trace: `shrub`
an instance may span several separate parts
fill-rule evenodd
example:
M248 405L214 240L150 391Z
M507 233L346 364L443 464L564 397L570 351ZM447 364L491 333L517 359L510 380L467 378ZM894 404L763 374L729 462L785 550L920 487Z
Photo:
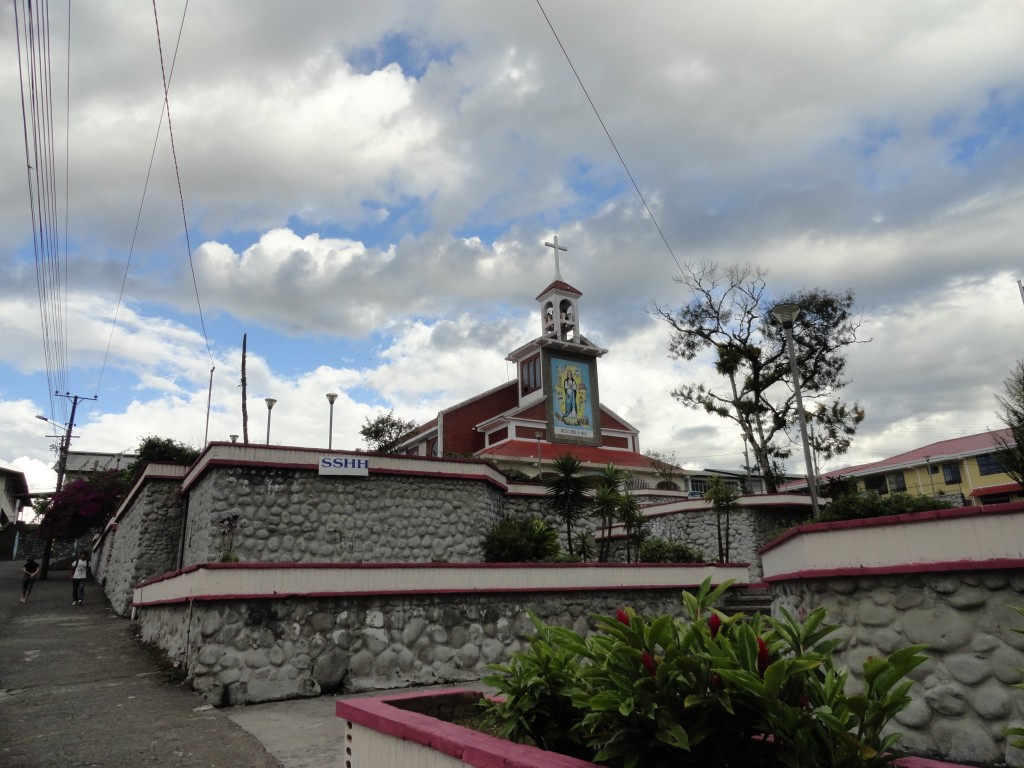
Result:
M881 735L884 726L909 703L907 674L924 661L923 646L911 646L881 658L869 658L863 665L864 691L846 694L847 669L834 667L831 656L839 641L828 637L837 627L824 624L825 608L812 612L802 624L784 610L780 619L723 615L711 607L729 584L712 589L706 580L695 594L683 593L687 622L667 615L647 619L626 608L611 616L596 616L597 632L584 639L570 629L546 625L533 616L537 634L528 651L515 655L508 664L490 666L497 673L484 679L504 697L483 703L506 736L617 768L695 766L728 768L768 766L866 768L888 765L895 756L890 751L899 734Z
M537 518L509 515L499 519L486 535L483 544L483 554L486 562L535 562L552 560L560 554L557 532L547 523Z
M951 506L948 502L928 496L916 496L905 493L896 493L883 496L871 491L865 491L842 496L833 500L825 509L820 517L820 521L834 521L867 518L902 514L948 508Z
M639 562L658 563L700 563L705 562L703 555L686 544L679 542L672 542L658 538L650 538L642 543L639 550Z

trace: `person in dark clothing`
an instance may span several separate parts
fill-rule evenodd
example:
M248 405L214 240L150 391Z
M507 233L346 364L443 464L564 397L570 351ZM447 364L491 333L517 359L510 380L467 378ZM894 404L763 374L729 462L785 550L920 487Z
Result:
M38 574L40 566L36 563L32 557L29 557L22 569L23 573L23 595L20 602L27 603L29 600L33 585Z

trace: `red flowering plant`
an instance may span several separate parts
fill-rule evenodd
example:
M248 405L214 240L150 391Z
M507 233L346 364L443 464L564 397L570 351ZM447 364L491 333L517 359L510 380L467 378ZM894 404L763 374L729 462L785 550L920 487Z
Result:
M544 748L563 752L530 721L542 720L556 739L571 742L571 755L619 768L683 766L725 768L766 766L872 768L891 762L897 734L882 735L891 718L909 703L907 674L924 661L923 646L912 646L864 664L864 690L848 692L846 670L833 666L832 655L839 641L828 638L837 627L825 624L825 609L814 611L801 623L784 610L778 619L723 614L712 607L730 584L714 587L706 580L694 594L683 592L686 621L666 615L648 618L624 608L612 616L594 616L597 631L584 638L568 629L534 621L539 633L528 651L517 655L510 664L493 667L499 674L485 679L505 695L502 701L487 704L509 737L531 741Z

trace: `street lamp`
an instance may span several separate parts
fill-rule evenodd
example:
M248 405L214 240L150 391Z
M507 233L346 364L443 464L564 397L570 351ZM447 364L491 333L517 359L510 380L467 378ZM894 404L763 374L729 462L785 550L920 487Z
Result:
M327 393L326 396L330 406L329 436L329 450L332 450L333 427L333 412L334 404L338 396L338 393Z
M267 424L266 443L269 447L270 441L271 413L273 407L277 401L276 399L267 397L265 400L268 409Z
M819 512L816 482L817 478L814 473L800 386L798 369L793 334L793 324L801 310L797 304L789 303L783 303L775 306L771 311L772 315L783 327L790 361L793 384L807 474L807 479L812 505L812 518L817 519Z

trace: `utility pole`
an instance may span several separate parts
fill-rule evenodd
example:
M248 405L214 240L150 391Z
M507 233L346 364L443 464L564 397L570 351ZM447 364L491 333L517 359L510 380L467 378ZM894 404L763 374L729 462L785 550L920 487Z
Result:
M70 415L65 432L60 445L58 461L55 497L62 489L66 473L67 459L75 423L75 416L79 402L90 400L95 401L97 397L85 397L64 393L54 392L56 396L65 397L71 400L72 405ZM48 578L49 565L52 554L54 538L51 533L47 538L44 549L41 567L40 579L44 580Z

